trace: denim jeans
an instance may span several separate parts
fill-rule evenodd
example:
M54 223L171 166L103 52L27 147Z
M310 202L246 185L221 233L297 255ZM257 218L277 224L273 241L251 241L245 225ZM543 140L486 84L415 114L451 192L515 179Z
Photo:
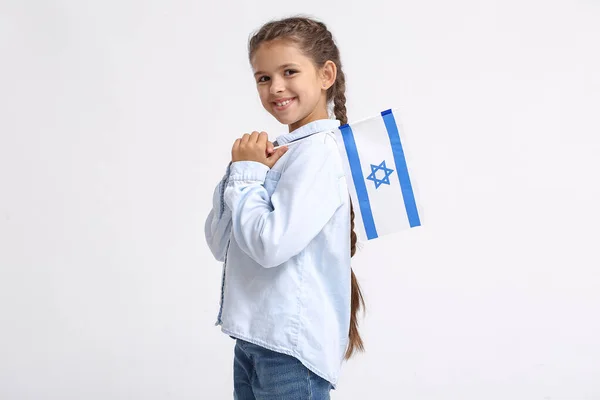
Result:
M294 357L266 349L260 346L241 340L237 338L234 360L234 400L326 400L330 399L331 384L326 380L313 373Z

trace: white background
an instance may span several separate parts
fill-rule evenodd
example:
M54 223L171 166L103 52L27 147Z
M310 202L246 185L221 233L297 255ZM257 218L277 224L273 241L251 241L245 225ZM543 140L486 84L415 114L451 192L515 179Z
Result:
M337 37L348 82L348 114L351 121L367 117L389 108L397 108L410 144L411 166L419 190L424 226L366 243L353 261L369 307L361 328L368 351L345 365L335 399L512 400L600 399L600 260L599 249L600 161L600 3L592 0L550 1L362 1L354 0L286 2L120 1L48 1L0 0L0 398L4 400L231 399L233 341L214 327L218 308L221 266L212 259L204 240L203 222L210 209L212 190L226 168L233 140L245 132L264 129L274 137L287 131L260 106L246 52L247 36L267 20L302 12L323 19Z

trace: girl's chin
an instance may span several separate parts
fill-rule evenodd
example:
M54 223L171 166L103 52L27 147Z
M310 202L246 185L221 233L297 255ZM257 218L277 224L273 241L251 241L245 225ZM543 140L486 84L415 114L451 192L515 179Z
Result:
M274 115L273 115L280 123L286 125L290 125L297 121L298 119L293 116L281 116L276 114Z

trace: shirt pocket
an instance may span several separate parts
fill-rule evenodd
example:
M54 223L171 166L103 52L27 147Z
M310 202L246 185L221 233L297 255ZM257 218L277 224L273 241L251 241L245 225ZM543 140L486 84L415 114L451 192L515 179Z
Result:
M264 188L265 188L269 196L270 197L271 197L276 188L281 175L281 172L272 169L270 170L269 170L265 178L264 184Z

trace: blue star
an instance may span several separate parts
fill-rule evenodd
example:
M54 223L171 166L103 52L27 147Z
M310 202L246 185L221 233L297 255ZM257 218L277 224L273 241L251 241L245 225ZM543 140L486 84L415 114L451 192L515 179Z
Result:
M372 173L365 179L374 181L377 190L381 184L385 184L390 185L389 177L394 171L394 170L387 168L384 160L378 166L371 164ZM381 179L377 178L376 174L378 170L384 171L385 176Z

